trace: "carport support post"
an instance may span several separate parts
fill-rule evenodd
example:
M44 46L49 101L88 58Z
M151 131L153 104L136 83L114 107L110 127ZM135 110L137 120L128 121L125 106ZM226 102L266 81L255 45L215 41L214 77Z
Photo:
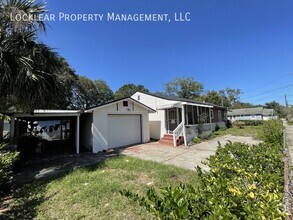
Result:
M79 140L80 130L80 115L78 115L76 119L76 141L75 139L76 143L75 141L76 149L76 154L79 154L80 152Z
M184 105L182 105L182 116L183 130L184 141L184 145L187 146L186 134L185 125L185 116Z

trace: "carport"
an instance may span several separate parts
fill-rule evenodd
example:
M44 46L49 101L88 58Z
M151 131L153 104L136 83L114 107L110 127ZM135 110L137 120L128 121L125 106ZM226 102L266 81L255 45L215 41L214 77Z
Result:
M67 139L69 144L75 145L75 151L78 155L80 151L80 118L81 110L34 110L34 112L28 114L20 113L4 113L9 116L10 116L11 120L10 125L10 144L16 144L16 138L22 135L27 133L30 128L33 133L40 136L47 136L51 141L58 140L63 140ZM49 122L53 123L55 125L50 125Z

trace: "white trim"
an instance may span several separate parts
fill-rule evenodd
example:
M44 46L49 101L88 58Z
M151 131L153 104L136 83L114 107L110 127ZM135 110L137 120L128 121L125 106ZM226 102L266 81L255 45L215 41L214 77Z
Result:
M128 100L126 101L131 101L140 106L143 108L148 109L150 113L154 113L157 112L153 109L145 105L144 105L138 101L134 99L130 98L123 98L125 99L116 100L118 101L113 101L109 103L103 104L100 106L99 106L92 108L89 109L84 111L84 113L92 113L94 110L104 108L117 103L122 102Z
M184 144L186 146L187 146L187 142L186 138L188 137L186 137L185 122L185 116L184 105L182 105L182 115L183 129Z
M40 109L36 109L38 110L34 110L34 114L64 114L66 113L75 114L73 113L77 114L81 112L80 110L54 110Z

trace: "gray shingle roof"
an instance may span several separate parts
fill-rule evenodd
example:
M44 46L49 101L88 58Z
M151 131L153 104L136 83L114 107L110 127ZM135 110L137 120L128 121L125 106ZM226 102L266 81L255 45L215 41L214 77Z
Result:
M216 107L226 109L225 107L216 105L212 103L196 101L194 100L187 99L174 96L165 95L161 94L145 92L140 92L142 93L153 96L159 98L167 100L183 102L187 102L191 103L204 105L207 104L205 105L210 105Z
M274 109L263 109L263 116L274 116Z
M262 107L258 107L256 108L252 108L236 109L231 110L226 114L229 116L239 116L244 115L242 116L249 115L258 115L269 116L273 116L274 114L274 110L272 109L266 109Z

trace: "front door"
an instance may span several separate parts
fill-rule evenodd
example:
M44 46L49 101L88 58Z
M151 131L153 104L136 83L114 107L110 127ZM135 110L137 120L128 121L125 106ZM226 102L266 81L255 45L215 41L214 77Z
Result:
M167 109L167 129L168 133L172 133L179 124L178 122L179 112L177 108L172 108L174 109Z

